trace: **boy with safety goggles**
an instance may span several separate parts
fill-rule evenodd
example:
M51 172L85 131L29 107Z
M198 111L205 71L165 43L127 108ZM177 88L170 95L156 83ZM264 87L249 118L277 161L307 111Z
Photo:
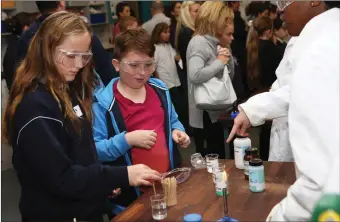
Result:
M182 147L185 148L190 144L190 139L184 131L183 125L179 121L176 113L171 102L169 91L163 82L158 79L150 77L155 70L156 66L154 55L155 48L146 30L142 29L131 29L121 34L116 38L115 45L115 58L112 64L121 76L112 80L106 88L101 89L96 92L95 97L96 101L93 106L93 133L99 159L104 162L112 162L117 165L128 165L142 163L159 172L163 173L178 166L181 162L179 153L176 146L173 145L173 140ZM126 206L137 197L140 193L139 189L136 189L136 193L123 189L117 201Z

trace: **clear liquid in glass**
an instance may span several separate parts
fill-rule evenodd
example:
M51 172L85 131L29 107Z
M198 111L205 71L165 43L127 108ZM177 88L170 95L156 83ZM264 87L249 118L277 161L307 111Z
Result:
M154 220L162 220L166 218L167 216L167 211L166 204L164 203L157 203L152 205L152 216Z

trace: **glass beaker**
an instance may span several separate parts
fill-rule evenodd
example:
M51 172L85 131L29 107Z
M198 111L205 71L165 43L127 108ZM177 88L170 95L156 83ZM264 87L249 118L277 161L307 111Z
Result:
M154 220L162 220L166 218L167 216L167 207L165 198L163 194L157 194L150 197L152 210L152 216Z
M218 164L218 156L220 155L216 154L208 154L204 157L206 158L207 171L210 173L212 173L212 166Z

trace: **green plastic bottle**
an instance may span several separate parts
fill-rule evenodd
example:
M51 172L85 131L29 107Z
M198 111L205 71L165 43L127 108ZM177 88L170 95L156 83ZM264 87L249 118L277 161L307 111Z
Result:
M336 222L340 221L340 196L339 194L335 194L327 193L326 195L325 193L317 203L314 209L314 211L312 215L312 221L319 221Z

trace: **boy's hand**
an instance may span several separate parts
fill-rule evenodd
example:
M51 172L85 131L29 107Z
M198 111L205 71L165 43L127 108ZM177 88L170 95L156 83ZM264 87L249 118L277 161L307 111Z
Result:
M125 138L126 138L128 144L131 146L140 148L151 149L154 145L156 141L157 135L153 130L134 130L136 131L129 132L125 134Z
M173 140L183 148L187 148L189 146L190 142L190 138L186 133L179 130L178 129L174 129L172 132L172 136Z

